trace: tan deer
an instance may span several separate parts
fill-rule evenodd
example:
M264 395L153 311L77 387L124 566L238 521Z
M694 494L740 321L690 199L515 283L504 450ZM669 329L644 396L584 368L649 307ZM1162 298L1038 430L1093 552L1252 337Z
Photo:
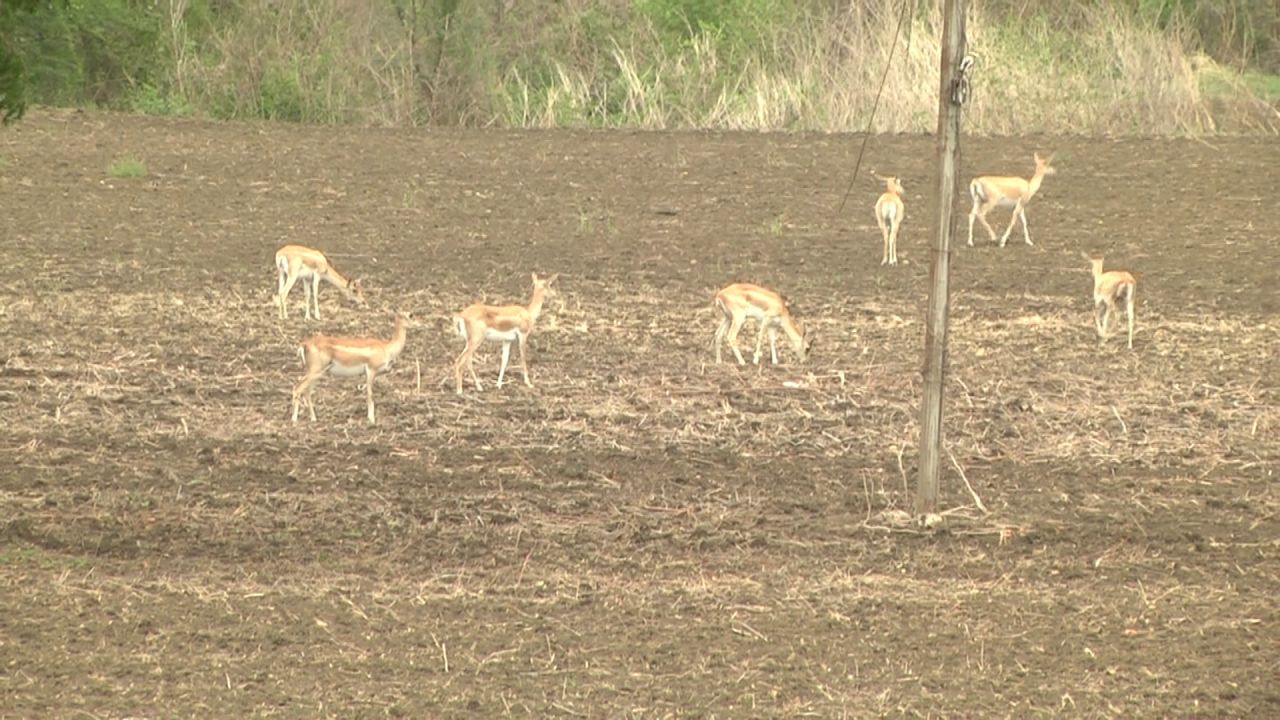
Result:
M968 246L973 247L973 227L975 218L980 221L987 230L993 242L996 238L995 233L985 217L994 207L1013 207L1013 213L1008 227L1000 239L999 246L1004 247L1015 223L1021 218L1026 245L1032 245L1027 224L1026 206L1038 191L1045 176L1053 174L1057 171L1051 166L1052 155L1045 159L1034 153L1035 171L1030 181L1019 177L997 176L981 176L973 179L969 187L973 203L969 218Z
M726 339L740 365L746 364L738 346L737 337L747 318L759 320L759 329L753 357L753 364L760 364L763 340L767 332L769 339L772 364L777 365L778 361L776 342L779 327L786 333L797 356L803 362L806 358L814 340L796 320L789 310L786 299L773 290L747 283L736 283L721 289L715 296L713 303L723 316L715 334L714 343L715 360L719 364L722 360L721 345Z
M301 352L307 372L292 392L292 421L297 422L300 404L305 402L309 410L311 420L315 421L316 417L312 395L314 384L326 374L343 377L364 375L366 383L368 422L376 423L373 387L376 376L387 369L403 350L406 341L408 317L405 313L397 313L395 320L394 332L391 339L315 336L303 342Z
M880 196L875 205L876 219L882 234L883 242L882 264L897 265L896 245L898 232L905 214L905 207L902 198L904 191L903 187L899 179L895 177L885 177L886 189Z
M322 279L337 287L348 297L361 306L366 304L360 281L348 279L336 270L321 251L298 245L286 245L278 250L275 256L275 262L278 273L278 285L277 300L281 319L287 319L287 298L298 279L303 281L306 320L311 318L313 304L316 320L320 319L318 296L319 285Z
M545 300L553 294L551 287L558 277L540 278L536 273L532 273L533 290L529 304L525 306L515 305L493 306L481 304L473 304L454 316L455 331L467 341L454 366L457 393L462 395L464 367L469 370L477 390L482 390L482 385L474 369L474 354L485 340L494 340L502 342L501 362L497 386L502 386L509 359L511 343L518 343L522 373L525 385L532 387L527 368L526 351L527 338L533 331Z
M1135 298L1137 277L1132 273L1124 271L1103 271L1104 256L1100 255L1092 256L1084 254L1085 258L1090 261L1094 285L1094 318L1100 344L1106 343L1112 322L1118 318L1118 302L1124 299L1128 328L1128 348L1132 350L1135 321Z

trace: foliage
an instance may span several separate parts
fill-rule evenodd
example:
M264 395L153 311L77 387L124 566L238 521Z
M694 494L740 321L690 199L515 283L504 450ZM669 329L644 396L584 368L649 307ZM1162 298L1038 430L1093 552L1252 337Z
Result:
M0 39L0 122L6 125L21 117L27 107L27 93L25 67L20 57L9 48Z
M27 68L22 51L13 40L14 31L21 19L39 6L41 0L8 0L8 2L0 2L0 122L6 125L20 118L24 113L28 103L28 92L29 78Z
M1218 62L1239 66L1256 66L1280 73L1280 8L1274 0L1137 0L1138 15L1165 30L1175 30L1190 34L1201 49Z
M251 0L23 0L0 5L7 32L0 34L0 108L8 117L27 102L108 107L138 112L331 123L669 127L909 131L931 131L936 108L935 83L919 81L936 73L941 12L935 2L913 0L914 20L897 36L901 0L833 4L822 0L600 0L558 3L462 2L458 0L299 0L274 4ZM978 133L1035 131L1178 133L1275 127L1280 115L1265 102L1271 77L1261 70L1279 65L1277 6L1269 0L1069 0L972 0L968 37L980 60L968 123ZM874 119L869 114L887 66L887 85Z
M141 161L135 158L122 158L112 163L107 169L109 175L118 178L127 178L140 177L146 174L145 164Z
M782 0L740 0L736 2L722 2L718 0L638 0L637 6L642 16L648 19L668 49L693 48L696 44L709 38L718 53L726 57L739 59L768 57L776 48L773 43L777 28L789 27L795 22L800 5Z
M136 84L164 74L163 55L158 52L159 25L153 4L136 0L69 0L59 3L30 3L28 9L11 14L7 19L12 21L8 40L18 54L28 59L28 78L32 99L53 104L87 104L113 106Z

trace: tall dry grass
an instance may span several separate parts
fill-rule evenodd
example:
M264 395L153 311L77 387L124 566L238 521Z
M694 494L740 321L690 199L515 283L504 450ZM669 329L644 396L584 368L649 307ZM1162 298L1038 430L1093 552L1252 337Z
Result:
M576 67L556 62L555 82L538 89L517 75L509 76L501 103L505 123L552 127L570 121L608 126L841 131L928 132L936 123L942 13L937 5L903 22L898 2L852 4L836 13L804 13L795 25L773 30L769 56L783 61L729 61L711 35L701 35L675 53L643 33L615 42L610 57L614 67ZM1280 116L1248 98L1244 86L1236 86L1232 102L1213 102L1201 93L1200 69L1176 34L1158 32L1112 6L1082 7L1076 25L1085 31L1057 29L1051 22L990 17L981 3L973 4L968 21L969 50L979 59L965 121L970 131L986 134L1061 132L1093 134L1191 134L1246 130L1278 131ZM596 89L611 85L599 75L613 71L621 77L622 100L612 110Z
M726 32L693 28L679 41L626 3L567 3L551 9L501 4L494 10L461 5L443 15L418 0L397 4L339 0L232 4L234 16L195 32L182 23L188 0L169 0L169 42L174 60L170 85L183 107L218 116L387 125L448 124L535 127L577 126L773 130L928 132L935 128L941 29L940 3L926 3L904 21L901 1L883 0L842 4L800 4L780 22L762 21L734 43ZM1241 83L1217 82L1212 98L1201 92L1205 72L1230 79L1231 73L1194 54L1190 43L1175 30L1162 30L1111 3L1062 5L1055 14L1016 13L975 0L968 17L969 49L978 59L965 121L968 132L996 135L1035 132L1163 135L1245 131L1280 132L1280 114Z

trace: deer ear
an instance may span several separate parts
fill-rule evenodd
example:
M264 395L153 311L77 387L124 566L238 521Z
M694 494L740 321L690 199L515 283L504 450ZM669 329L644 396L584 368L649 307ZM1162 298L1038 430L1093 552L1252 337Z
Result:
M556 282L560 274L556 273L546 280L546 283L548 286Z

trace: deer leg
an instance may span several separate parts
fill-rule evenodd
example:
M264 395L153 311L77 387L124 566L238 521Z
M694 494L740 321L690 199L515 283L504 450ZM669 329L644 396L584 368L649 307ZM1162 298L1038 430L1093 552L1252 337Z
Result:
M989 234L991 241L996 241L997 237L995 231L989 223L986 218L987 213L991 210L993 206L989 207L985 205L983 207L977 210L977 218L982 224Z
M455 361L454 365L455 385L455 390L456 394L461 395L463 391L462 389L463 383L463 364L465 360L466 352L466 346Z
M883 245L881 266L889 263L890 253L890 237L889 230L886 226L883 216L880 212L877 212L877 222L882 235Z
M731 348L740 366L747 364L740 351L738 344L738 336L745 320L745 315L734 314L728 333L728 340Z
M713 342L715 361L718 364L722 362L722 345L725 335L728 331L731 323L731 317L727 314L722 314L721 321L716 331Z
M314 308L314 314L316 321L320 320L320 309L318 299L318 292L320 284L320 277L319 273L313 273L311 285L311 298Z
M311 394L314 384L319 378L323 374L324 370L317 371L308 371L304 377L295 387L292 393L292 422L297 422L300 403L305 400L310 410L311 421L316 420Z
M975 218L978 213L980 205L980 200L972 184L970 185L970 193L973 205L969 214L968 229L968 238L967 245L973 248L973 226Z
M753 358L753 363L758 365L762 355L762 349L763 341L769 325L769 321L763 318L759 321L759 325Z
M504 382L505 370L508 364L510 352L511 342L506 340L502 345L501 354L500 371L496 387L501 388Z
M287 298L298 278L295 273L289 273L287 279L282 282L279 292L280 318L287 319Z
M1020 208L1019 216L1021 217L1022 225L1024 232L1024 240L1028 246L1034 246L1029 236L1029 231L1027 218L1025 210L1025 206Z
M302 283L304 294L304 303L305 319L312 319L312 303L311 299L312 293L312 286L310 278L303 278Z
M1128 343L1128 348L1132 349L1132 344L1135 321L1135 296L1136 289L1134 286L1130 286L1127 296Z
M476 385L478 391L482 389L480 381L474 370L474 361L473 356L476 349L479 345L479 339L473 340L471 329L466 327L465 344L455 363L455 388L457 394L462 395L464 367L470 368L470 374Z
M1115 323L1115 318L1116 310L1115 301L1107 300L1102 310L1102 340L1105 341L1111 337L1111 328Z
M901 221L899 218L896 217L890 228L889 241L889 264L895 266L899 263L896 253L896 245L897 237Z
M1020 199L1015 205L1009 224L1005 231L1000 238L1000 247L1005 247L1007 240L1013 229L1017 221L1019 216L1022 212L1022 204Z
M521 368L525 385L528 387L533 387L529 377L527 365L527 337L524 333L518 334L518 341L520 356Z
M770 326L768 333L769 337L772 364L776 366L778 363L778 358L776 346L777 334L777 330L776 326Z
M305 319L310 320L312 317L311 306L311 297L312 291L311 286L311 282L309 278L304 278L301 283L302 285L304 296L304 315Z
M283 302L285 286L287 279L287 271L277 267L277 292L275 298L277 305L283 306Z

